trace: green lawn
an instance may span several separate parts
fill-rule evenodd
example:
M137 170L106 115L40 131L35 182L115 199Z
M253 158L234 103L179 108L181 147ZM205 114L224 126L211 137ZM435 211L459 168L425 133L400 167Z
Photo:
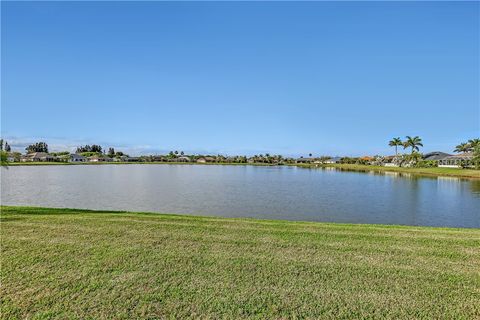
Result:
M440 167L428 168L415 168L393 167L375 166L369 165L347 164L328 164L326 165L320 165L318 166L330 167L334 167L339 169L355 171L368 171L389 172L410 173L408 174L431 176L446 176L464 178L480 178L480 170L471 169L451 168ZM306 166L312 166L311 164Z
M332 319L363 318L420 318L479 319L480 313L480 229L460 229L336 224L200 217L138 213L102 212L63 209L2 207L1 218L1 319L31 318L36 319L65 318L88 319L99 318L122 319L145 318L328 318Z

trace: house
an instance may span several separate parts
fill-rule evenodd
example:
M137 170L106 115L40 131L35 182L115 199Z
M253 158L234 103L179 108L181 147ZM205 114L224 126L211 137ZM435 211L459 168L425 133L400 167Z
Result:
M112 162L113 160L113 159L106 156L100 155L95 155L88 158L89 163L90 162Z
M393 155L391 156L385 156L384 159L383 165L387 167L399 167L398 161L395 160L398 160L398 156L397 155Z
M68 161L69 162L86 162L87 160L87 158L79 154L70 154Z
M176 157L175 161L180 162L189 162L192 160L189 157L185 156L181 156L177 158Z
M12 152L9 152L7 155L7 161L10 162L14 162L19 160L20 159L19 154L19 153L16 154Z
M139 157L129 157L127 155L124 161L129 162L137 162L141 161L141 158Z
M138 162L139 160L139 158L137 157L130 157L126 155L121 155L123 156L113 158L113 161L116 162Z
M296 163L312 163L314 160L314 158L305 158L301 157L301 158L296 159Z
M440 160L438 160L438 166L441 167L445 167L458 168L467 166L468 167L473 167L473 157L474 159L473 153L469 152L471 153L465 153L454 155L448 156Z
M326 164L331 164L340 163L341 157L334 157L329 159L323 162Z
M37 162L54 161L55 159L56 158L52 156L47 153L43 152L33 152L35 153L30 153L23 157L21 159L22 162Z
M429 161L434 160L436 161L445 159L447 157L453 156L450 154L438 151L434 151L436 152L431 152L426 154L423 156L423 160Z
M217 160L213 157L207 156L206 157L202 157L198 158L196 162L199 163L211 163L216 161Z

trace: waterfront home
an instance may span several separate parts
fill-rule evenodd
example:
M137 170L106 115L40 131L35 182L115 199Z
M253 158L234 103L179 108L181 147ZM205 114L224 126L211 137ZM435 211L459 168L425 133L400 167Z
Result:
M17 152L17 157L13 152L9 152L7 155L7 161L10 162L14 162L19 160L20 158Z
M95 155L88 158L89 163L90 162L112 162L113 160L113 159L106 156L100 155Z
M198 158L196 162L199 163L210 163L215 162L215 158L211 157L207 157L209 156L206 157L202 157Z
M372 164L375 160L375 158L370 156L364 156L360 158L359 159L360 163L368 164Z
M442 160L453 155L446 153L438 151L434 151L436 152L431 152L426 154L423 156L423 160L430 161L432 160L437 161Z
M202 157L198 158L196 162L199 163L211 163L216 161L217 160L213 157L212 157L206 156L208 157Z
M79 154L70 154L68 161L69 162L86 162L87 160L87 158Z
M175 159L173 159L177 162L189 162L192 160L189 157L185 156L181 156L179 157Z
M296 163L312 163L314 160L314 158L305 158L301 157L297 159L296 158Z
M449 167L453 168L468 167L473 167L473 157L474 159L473 153L468 152L466 153L448 156L438 161L438 166L441 167Z
M121 156L113 158L113 161L116 162L132 162L139 161L139 158L137 157L130 157L126 155L122 155L124 156Z
M333 164L340 163L341 157L334 157L332 158L331 158L327 160L326 160L322 163L329 164Z
M54 161L55 159L56 158L52 156L47 153L43 152L33 152L35 153L30 153L21 158L21 161L24 162L37 162Z
M394 155L390 155L392 156L387 156L383 157L383 166L390 167L399 167L398 161L394 161L397 160L398 160L398 156Z
M130 157L126 156L125 161L128 162L137 162L141 161L141 158L139 157Z

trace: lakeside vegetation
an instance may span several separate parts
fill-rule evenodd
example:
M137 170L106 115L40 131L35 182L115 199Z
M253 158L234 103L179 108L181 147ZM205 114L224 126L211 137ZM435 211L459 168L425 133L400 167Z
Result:
M129 164L133 163L158 164L210 164L233 165L294 165L312 167L331 167L348 170L365 171L397 172L436 176L448 176L468 178L480 178L480 139L472 139L455 147L454 152L462 153L454 156L441 152L433 152L422 155L419 151L423 146L422 139L417 136L407 136L403 142L399 137L389 140L388 145L395 148L395 156L387 156L340 157L322 156L315 157L310 153L307 157L293 158L280 155L261 154L248 157L243 155L234 156L187 154L182 151L172 151L165 155L147 155L136 157L131 157L121 151L115 151L113 147L108 148L108 153L99 145L87 145L77 147L75 155L65 151L48 153L48 144L44 142L38 142L27 146L27 155L22 155L18 152L11 152L11 146L5 141L1 140L0 146L2 159L2 166L11 165L92 164ZM399 154L398 147L410 149L411 153Z
M239 219L83 210L17 207L1 207L1 280L2 318L111 318L120 319L143 318L395 318L438 318L471 319L480 317L480 280L478 276L480 261L480 230L372 225L359 225Z
M449 168L443 168L435 167L427 168L423 168L395 167L390 167L370 165L354 164L324 164L322 165L318 165L318 167L325 167L334 168L340 170L350 171L369 172L388 172L406 174L430 176L439 176L463 178L480 178L480 171L473 169ZM315 165L304 165L304 167L315 167Z

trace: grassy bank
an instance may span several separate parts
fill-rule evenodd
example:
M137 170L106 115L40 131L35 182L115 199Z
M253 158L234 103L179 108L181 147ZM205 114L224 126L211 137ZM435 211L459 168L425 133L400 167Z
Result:
M327 164L325 165L318 165L324 167L331 167L336 168L341 170L354 171L366 172L370 171L385 172L393 172L429 176L443 176L465 178L480 178L480 170L471 169L451 168L438 167L430 168L415 168L393 167L375 166L369 165L347 164ZM311 165L305 165L308 166L313 166Z
M480 229L452 229L367 225L355 225L196 217L188 216L15 207L1 207L1 318L113 318L117 319L146 318L306 318L435 318L472 319L480 316Z

